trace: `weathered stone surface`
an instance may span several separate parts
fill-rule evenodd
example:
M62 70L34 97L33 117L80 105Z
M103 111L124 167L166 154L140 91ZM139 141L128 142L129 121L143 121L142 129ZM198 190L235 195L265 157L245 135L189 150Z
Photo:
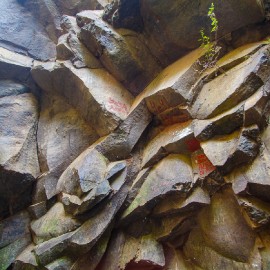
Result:
M112 1L111 4L106 6L104 11L103 18L103 19L109 23L115 28L126 28L131 29L135 31L142 31L143 29L143 21L141 16L140 15L140 2L136 0L129 1L127 0L121 0L119 1Z
M66 193L72 195L76 195L80 197L83 193L86 193L90 191L103 181L105 180L106 172L108 163L109 163L107 159L95 149L92 145L80 155L64 172L61 176L58 182L57 187L57 191Z
M190 260L204 269L211 269L211 265L215 265L220 268L222 264L227 269L260 269L260 259L255 248L255 236L251 229L247 224L242 215L236 199L230 189L224 189L223 191L215 194L212 198L210 206L203 209L199 216L199 223L200 227L193 230L190 235L184 249L185 254Z
M70 269L73 263L73 260L68 257L63 257L59 259L58 259L51 263L47 265L46 265L45 269L48 270L66 270Z
M192 122L187 122L185 123L177 124L170 126L166 128L146 145L143 156L142 166L146 167L150 166L154 164L162 158L170 153L189 153L198 149L199 147L199 143L194 137L193 130L193 126Z
M3 80L14 80L19 81L23 83L25 83L28 81L33 60L29 57L21 55L18 54L4 48L0 48L0 78Z
M1 204L0 211L2 215L23 209L25 207L30 204L31 196L32 186L39 172L39 167L37 155L36 135L38 115L38 106L35 97L30 93L23 93L18 95L17 86L10 86L10 83L5 82L2 89L5 89L4 85L7 85L9 94L10 95L0 98L0 143L1 147L0 164L0 190Z
M176 215L165 217L161 219L156 220L156 224L154 225L153 234L156 239L160 242L169 242L186 233L192 230L193 226L194 228L196 224L196 218L191 214L195 214L191 212L183 216Z
M180 270L178 269L185 270L191 270L189 269L196 270L200 270L201 268L191 264L189 260L187 260L182 252L171 247L167 246L164 249L165 255L165 259L166 263L165 268L167 270Z
M144 90L135 100L134 104L141 102L144 98L149 110L154 114L159 114L172 107L175 107L179 105L184 105L191 101L194 95L193 86L198 79L202 75L196 69L198 65L196 62L203 53L202 49L198 49L182 58L177 61L163 70Z
M27 212L23 211L4 220L0 222L0 249L8 245L17 240L30 235L29 228L30 222L30 218Z
M186 106L178 106L170 109L168 109L156 116L155 120L159 122L163 125L167 126L168 125L173 125L173 124L185 122L191 120L191 116L189 110L190 109Z
M261 129L265 126L266 119L268 115L268 110L270 95L270 80L268 80L260 89L245 102L245 126L248 126L253 124L257 124Z
M101 18L103 11L97 10L85 10L76 14L76 21L78 26L81 27L82 27L96 20L99 20Z
M207 157L203 151L201 150L203 149L199 149L191 154L191 156L193 171L195 178L202 179L204 179L209 176L214 176L216 168Z
M30 11L37 21L42 24L48 35L53 42L56 43L58 38L61 33L62 30L60 24L61 16L61 12L54 1L48 0L26 0L22 2L24 6L28 11ZM56 1L59 2L61 1Z
M44 266L66 255L65 253L68 246L70 240L74 232L69 232L58 237L50 239L51 240L42 243L36 246L33 251L36 258L39 263Z
M256 229L268 224L270 221L270 204L249 196L250 197L246 197L240 196L242 197L237 197L239 203L242 207L244 210L246 214L247 220L252 228Z
M229 172L234 168L238 166L246 163L252 160L257 156L259 149L258 145L255 141L244 134L243 135L243 131L236 131L230 135L226 135L217 137L205 142L201 142L201 146L205 154L209 159L213 165L221 170L225 174Z
M108 270L118 269L122 270L127 269L132 265L135 269L144 269L143 267L157 266L161 267L165 265L165 260L162 246L150 235L144 236L136 239L121 232L116 233L112 238L103 262L100 269L110 269Z
M205 141L217 135L222 135L229 134L237 129L243 125L244 121L244 105L239 105L213 118L205 120L198 120L194 122L194 134L197 139L201 141Z
M172 196L170 196L160 202L155 208L152 214L156 217L169 216L173 214L179 214L198 210L202 207L207 205L210 204L210 198L208 194L202 189L199 187L194 190L190 196L186 198L182 198L178 195Z
M269 179L269 165L268 167L270 157L267 149L263 148L261 152L257 157L252 164L243 167L236 170L227 177L232 184L233 189L236 194L244 194L248 192L253 195L269 202L270 200L269 192L270 192L269 188L270 184Z
M136 95L142 91L147 85L161 70L160 66L147 47L140 39L136 33L129 30L122 29L117 31L112 28L106 23L100 19L97 19L81 28L80 38L84 44L101 62L114 77L126 86L129 91L134 95Z
M262 269L264 270L269 268L270 261L269 256L270 248L270 244L269 229L268 229L259 233L259 235L263 245L261 249L260 250L262 265Z
M31 244L30 245L26 247L22 253L17 257L13 265L13 270L38 270L38 265L35 258L34 254L32 252L34 248L34 246L35 245Z
M132 150L146 128L150 122L152 118L152 116L148 110L144 102L141 102L136 108L132 109L124 121L119 125L117 129L106 138L95 148L110 160L113 161L121 159L125 159L128 158Z
M0 250L0 269L8 269L9 266L14 262L16 258L31 242L31 239L29 234L28 236L21 238L4 247L1 249Z
M204 85L192 107L191 113L194 118L203 119L214 117L222 112L230 109L249 97L253 94L264 84L260 77L259 72L260 68L265 64L265 56L267 49L264 47L245 61L237 66Z
M45 31L38 21L34 19L29 11L18 4L16 0L1 0L1 6L2 14L0 22L0 32L1 38L0 43L1 47L3 47L22 54L29 55L34 58L44 61L55 57L55 46L53 42L49 39Z
M87 253L80 258L72 265L71 270L82 270L80 269L89 270L95 270L98 265L100 262L107 248L110 236L110 235L111 234L107 233L106 234L101 237L101 238L93 248Z
M68 103L75 107L79 111L86 121L94 127L100 135L105 135L114 130L121 121L125 119L128 113L132 99L131 95L108 73L102 69L91 69L83 68L78 70L73 67L71 63L66 62L64 63L48 63L37 66L32 70L33 77L42 89L49 93L56 93L65 97Z
M264 13L261 2L255 2L251 0L247 1L241 0L236 3L232 0L226 2L211 1L207 0L202 3L196 2L191 3L183 1L179 1L169 2L165 0L159 1L151 1L143 0L141 3L141 13L143 18L145 30L145 34L147 41L151 48L153 53L157 56L161 63L170 63L190 50L199 46L198 42L200 29L204 28L210 32L210 21L207 15L211 2L215 4L215 13L219 23L219 28L218 35L223 36L239 28L249 24L264 21ZM228 22L228 17L231 20Z
M131 187L127 197L127 201L130 203L134 200L138 193L141 187L144 182L150 171L150 168L147 168L140 171L137 176L133 182L132 186Z
M43 202L40 202L36 204L31 205L28 207L28 211L32 219L38 219L44 215L46 214L47 210L47 208L46 201L41 201Z
M71 217L65 214L64 208L62 204L58 202L43 216L37 220L33 221L31 224L31 229L33 237L34 242L37 244L47 241L52 238L57 237L68 232L73 231L80 226L79 222Z
M125 223L129 222L132 220L145 217L152 209L164 196L173 192L176 193L183 194L189 192L192 187L193 183L193 175L191 166L190 161L187 157L183 155L179 155L171 154L155 166L152 169L142 185L138 194L128 208L124 212L122 216L122 222Z
M58 179L69 164L90 145L96 141L99 137L92 127L85 122L74 108L67 104L58 96L44 94L42 97L40 117L39 120L37 138L38 136L38 142L39 158L42 175L42 179L44 179L44 185L47 198L49 199L56 195L56 187Z

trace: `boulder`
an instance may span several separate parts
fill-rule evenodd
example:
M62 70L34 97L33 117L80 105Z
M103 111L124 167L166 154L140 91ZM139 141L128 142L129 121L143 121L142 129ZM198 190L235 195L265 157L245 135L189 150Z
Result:
M111 26L100 19L96 19L81 28L80 38L84 45L100 60L104 67L134 95L139 94L147 85L161 70L160 66L147 47L140 38L137 33L127 29L116 30L110 27Z
M193 229L184 248L184 252L187 257L192 262L204 269L210 269L214 264L219 268L221 267L225 269L261 269L260 257L257 249L255 245L255 234L248 225L241 213L241 211L236 199L231 189L226 188L212 196L211 205L203 209L199 215L198 223L200 227Z
M132 96L127 92L125 88L114 79L109 73L102 69L92 69L92 70L85 68L78 69L74 68L70 62L58 63L53 63L51 62L33 67L32 74L35 80L44 91L50 93L56 93L63 96L67 102L78 110L87 122L97 130L98 134L102 136L107 134L114 130L118 126L121 121L125 119L128 114L132 100Z
M220 170L224 174L228 174L231 170L239 165L245 164L251 161L258 155L259 147L256 141L248 136L244 133L245 129L241 131L236 131L231 134L222 136L216 137L208 141L202 142L201 146L205 154L212 164Z
M31 223L31 229L34 243L37 244L47 241L52 238L57 237L74 230L80 226L80 222L70 216L66 215L63 205L59 201L43 216L36 220Z
M165 158L152 168L141 187L137 195L133 201L129 206L124 212L121 218L123 224L129 223L134 220L147 216L150 212L161 199L166 195L173 193L177 193L182 194L182 196L190 191L193 185L193 174L189 158L183 155L171 154Z
M82 270L80 269L89 270L96 270L96 268L100 262L102 258L103 257L108 245L109 239L111 235L108 233L102 236L96 244L89 252L82 256L72 265L71 270Z
M39 158L42 175L40 181L44 181L44 185L47 199L49 199L56 195L56 186L59 178L63 172L73 160L77 158L82 152L99 138L99 137L92 127L87 124L81 117L76 110L66 103L61 97L53 95L43 94L41 102L41 109L37 134L39 154Z
M211 118L221 113L230 109L251 96L263 85L263 81L260 75L260 68L265 65L266 60L267 48L263 47L257 52L245 61L205 84L193 104L191 111L193 118L204 119Z
M270 200L269 192L270 192L269 188L270 184L269 179L269 160L270 156L268 150L264 147L263 147L260 154L256 158L253 163L237 169L232 172L228 177L228 179L232 184L233 189L236 194L244 194L248 193L253 195L261 199L269 202Z
M171 153L187 154L200 148L199 143L194 137L193 130L193 125L191 121L182 123L167 127L151 140L149 141L144 150L142 164L143 167L147 167L152 165L159 161L163 157Z
M11 214L28 206L31 201L31 195L33 184L39 173L39 166L37 154L37 145L36 138L38 115L38 106L37 101L33 95L23 86L6 81L1 83L2 94L6 94L0 98L0 143L1 147L0 164L0 190L1 204L0 211L1 215Z
M162 245L157 242L151 235L143 236L137 239L127 235L121 232L117 232L112 238L108 247L108 251L105 256L103 263L101 265L101 269L111 269L109 270L118 269L123 270L133 266L136 269L142 269L147 266L149 267L154 266L161 267L165 265L165 260Z
M209 204L210 204L210 198L207 192L206 192L198 186L187 198L180 197L179 195L169 196L164 200L163 200L157 205L153 211L153 216L156 217L171 216L175 214L178 216L181 214L185 214L189 212L200 210L203 207Z
M136 144L140 138L142 134L149 124L152 118L152 116L148 110L144 102L142 102L136 107L131 110L126 118L118 127L114 132L109 135L99 144L96 149L109 159L111 161L128 158L131 152Z
M237 199L239 203L244 210L246 215L247 220L250 226L254 229L258 229L270 223L270 204L262 201L253 197L249 196L248 197L238 196Z
M14 80L18 81L22 83L26 83L29 81L30 71L33 63L33 59L27 56L21 55L6 49L0 47L0 79L3 80Z
M33 253L32 252L34 248L34 246L35 245L31 244L30 245L26 247L22 253L18 256L13 264L13 270L38 270L38 265L35 257Z

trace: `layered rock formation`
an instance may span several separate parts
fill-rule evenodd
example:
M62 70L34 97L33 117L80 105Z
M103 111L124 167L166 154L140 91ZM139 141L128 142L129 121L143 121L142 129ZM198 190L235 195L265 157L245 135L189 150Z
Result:
M0 3L4 15L0 20L0 77L0 269L27 270L107 270L162 269L166 270L233 269L270 269L270 173L269 168L270 152L270 56L268 12L270 7L267 1L214 1L216 17L219 21L218 44L221 48L216 62L206 69L202 66L207 52L198 43L200 29L209 27L208 9L212 1L175 1L95 0L91 1L5 0Z

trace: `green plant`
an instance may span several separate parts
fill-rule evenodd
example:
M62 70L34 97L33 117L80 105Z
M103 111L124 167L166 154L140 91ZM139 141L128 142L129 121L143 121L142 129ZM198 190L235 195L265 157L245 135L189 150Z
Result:
M198 41L202 44L200 45L205 51L205 53L203 59L199 61L200 66L202 67L202 71L201 72L205 71L206 69L214 67L216 65L220 49L221 48L217 45L218 25L218 21L216 17L214 3L211 3L211 5L209 8L207 16L210 18L211 22L210 34L208 36L205 32L205 29L202 28L200 31L200 38Z

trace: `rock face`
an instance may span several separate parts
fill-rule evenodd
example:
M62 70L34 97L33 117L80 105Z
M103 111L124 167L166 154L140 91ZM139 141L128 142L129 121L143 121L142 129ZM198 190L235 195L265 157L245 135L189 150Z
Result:
M204 269L267 270L270 264L270 173L269 168L270 152L270 48L268 40L260 40L269 34L267 18L268 1L214 1L214 10L220 27L217 34L219 51L213 55L216 60L204 68L210 52L205 48L198 48L199 31L203 26L207 35L210 29L209 8L212 1L110 0L28 0L8 1L4 0L0 3L3 13L0 22L0 270L200 270Z
M0 143L1 147L0 166L1 175L0 178L1 186L0 190L1 198L1 215L6 215L9 211L11 215L15 211L23 209L31 203L31 191L36 178L40 172L37 154L37 147L36 136L38 120L38 106L36 98L30 93L30 89L20 84L10 81L1 81L0 116L0 123L1 129Z

